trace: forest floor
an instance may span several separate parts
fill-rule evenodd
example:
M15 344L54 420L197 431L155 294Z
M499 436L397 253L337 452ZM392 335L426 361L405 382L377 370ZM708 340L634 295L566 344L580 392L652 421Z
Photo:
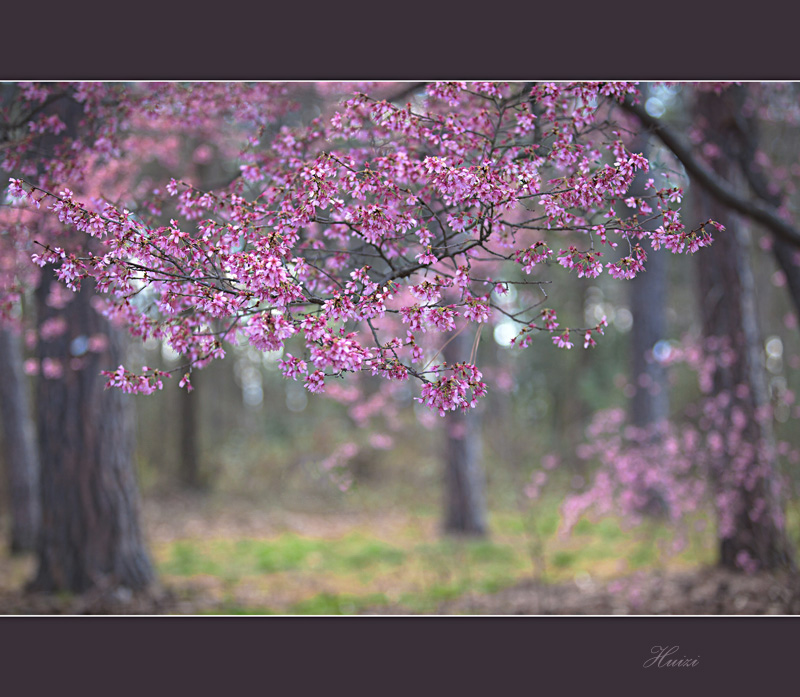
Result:
M796 578L763 574L748 576L715 567L701 567L687 572L642 572L607 583L589 585L574 583L549 584L528 580L493 594L471 594L439 605L438 614L527 615L758 615L768 614L783 615L800 614L800 585Z
M434 511L411 513L403 509L290 511L279 507L268 509L259 501L183 495L147 500L143 510L147 537L161 586L156 592L143 596L123 592L52 596L26 594L22 589L34 570L33 558L0 556L0 614L265 614L302 615L376 614L587 615L636 614L706 615L800 614L800 579L784 574L742 575L711 566L714 551L695 538L681 554L661 555L671 538L661 527L629 532L611 520L578 528L568 540L557 536L557 508L537 512L535 521L512 513L492 515L490 540L446 540L440 536Z

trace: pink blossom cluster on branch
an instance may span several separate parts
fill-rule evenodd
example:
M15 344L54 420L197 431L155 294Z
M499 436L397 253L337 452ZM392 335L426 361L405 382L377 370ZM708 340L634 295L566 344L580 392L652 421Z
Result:
M143 339L161 339L186 358L190 371L225 355L225 342L247 342L261 351L283 351L282 372L320 393L332 379L363 371L395 382L415 377L423 382L420 401L439 413L472 407L487 389L473 360L452 365L429 356L417 336L438 337L439 350L452 334L496 319L518 325L517 347L528 346L536 333L549 333L558 347L572 348L571 334L584 337L584 347L594 346L604 327L559 326L554 310L543 308L546 281L530 278L558 266L579 277L632 278L644 268L645 244L690 253L711 242L712 220L693 230L685 228L678 213L680 190L650 186L648 197L632 200L633 211L627 218L615 212L637 173L649 170L647 158L626 149L609 107L637 89L632 83L566 83L529 86L500 83L435 83L403 105L360 92L334 106L326 89L320 116L290 124L295 86L231 85L59 86L84 108L87 138L67 141L80 156L71 159L61 146L42 177L23 155L31 139L21 141L19 157L9 160L11 195L83 235L45 237L32 259L41 266L53 264L61 281L74 290L87 278L106 299L104 312ZM220 140L222 156L238 166L239 176L216 188L203 188L190 181L172 179L138 198L120 190L113 201L100 190L81 196L91 175L136 154L130 143L159 143L189 132ZM109 375L110 383L132 392L159 388L162 374L144 369L139 377L123 368ZM58 121L42 115L32 133L60 130ZM46 103L49 91L26 86L24 99ZM502 299L511 283L520 290L511 310ZM78 165L59 168L60 161L81 162L76 185L70 180ZM168 205L176 214L167 225L157 214ZM659 223L653 232L642 227L654 219Z
M687 542L687 525L697 523L699 514L709 505L715 511L718 538L724 539L734 535L740 518L745 516L754 523L772 524L781 530L784 525L781 480L773 474L774 458L782 458L794 468L800 461L800 452L785 441L774 444L766 437L754 437L752 421L748 418L750 389L745 383L714 392L711 381L715 368L737 359L730 343L718 337L709 337L702 345L689 339L671 351L667 365L687 365L695 374L703 398L687 407L685 417L652 425L645 429L626 425L627 417L623 409L610 409L596 413L586 432L586 442L577 447L578 458L598 465L590 484L584 491L568 496L562 507L564 531L568 533L584 514L619 515L629 525L639 525L646 516L660 517L680 525L675 549ZM746 573L759 570L758 563L743 549L735 561ZM756 420L769 425L773 418L773 405L767 403L754 414ZM793 403L794 396L788 391L779 398L787 404Z

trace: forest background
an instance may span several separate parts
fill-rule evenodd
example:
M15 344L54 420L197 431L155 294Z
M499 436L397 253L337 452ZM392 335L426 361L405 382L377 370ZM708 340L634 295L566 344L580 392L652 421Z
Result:
M594 327L605 317L609 326L596 347L521 349L509 346L514 325L500 317L463 351L476 359L492 389L469 417L438 415L416 401L413 389L395 391L390 399L339 394L339 401L323 399L281 375L281 351L261 351L243 343L231 346L228 357L192 374L192 393L169 381L152 395L132 397L136 412L134 468L144 503L144 528L160 583L172 591L147 597L168 612L543 612L730 611L791 612L796 599L791 582L797 535L797 385L796 254L789 234L763 210L792 230L797 152L796 85L722 85L709 89L683 84L645 85L642 99L624 115L631 151L645 151L655 170L684 192L683 216L690 226L714 218L736 234L740 245L731 253L737 292L726 277L715 281L701 259L719 246L699 250L696 259L653 253L646 274L633 281L552 274L547 291L577 326ZM642 429L667 417L681 434L700 421L709 395L718 396L722 371L736 364L722 344L708 346L715 294L743 309L722 329L757 353L753 411L769 405L770 476L779 482L786 541L726 551L713 492L672 496L661 474L647 480L647 469L687 456L668 440L644 440L625 426ZM16 589L41 572L41 552L2 561L10 612L31 603L48 610L137 607L127 584L73 589L67 595L21 595ZM236 174L214 148L194 137L178 136L166 157L139 160L148 182L203 176L209 189ZM46 379L47 356L36 352L37 332L5 331L7 358L24 391L28 380ZM182 357L154 339L125 346L128 362L174 372ZM697 602L679 607L653 582L666 576L692 588ZM322 113L333 89L299 86L304 113ZM425 86L392 84L373 87L398 104L426 90ZM697 571L720 563L731 572L735 587L725 600L710 604L728 579ZM685 136L689 155L657 137L662 126ZM8 512L19 501L6 457ZM613 486L599 497L596 474L610 471ZM453 472L468 472L468 495L453 484ZM702 179L709 170L723 180L722 194ZM707 427L702 437L707 452L716 447ZM12 540L11 548L36 549L36 543ZM577 518L584 505L597 507L596 515ZM690 480L703 480L704 474L685 468ZM20 534L7 514L8 535ZM499 606L483 599L489 595L504 599ZM724 196L732 191L740 209ZM518 596L496 593L511 588Z

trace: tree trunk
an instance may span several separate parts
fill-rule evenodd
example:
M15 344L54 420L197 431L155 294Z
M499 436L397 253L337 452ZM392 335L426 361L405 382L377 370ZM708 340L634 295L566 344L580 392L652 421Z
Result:
M662 250L657 251L649 250L644 272L631 281L630 298L633 321L631 333L631 375L635 389L629 408L630 424L639 428L645 428L664 421L668 417L669 405L668 387L664 368L654 355L654 346L666 336L665 308L667 279L667 260Z
M197 427L197 398L196 394L198 374L196 370L192 377L195 390L189 393L186 389L179 388L177 397L179 404L180 429L179 434L179 480L181 487L191 490L200 490L204 488L204 483L202 479L197 444L198 440Z
M633 322L630 334L629 351L630 380L634 390L628 404L628 421L637 431L637 442L645 447L656 443L661 437L660 427L665 424L669 414L669 396L666 372L662 363L657 360L655 346L666 337L667 254L665 250L647 249L647 258L644 271L629 282L629 303ZM640 510L641 514L657 518L669 514L668 496L660 487L652 485L645 492L645 501ZM647 173L639 171L629 191L629 195L638 198L644 198L648 193L645 189ZM635 140L631 147L632 152L641 152L645 157L651 156L648 135L642 132ZM657 220L645 221L641 224L643 228L653 230L658 224ZM644 90L643 99L648 95Z
M40 332L37 355L41 362L37 390L38 426L41 458L42 526L38 552L38 571L29 588L47 592L66 591L80 593L93 589L144 589L154 581L154 573L144 545L139 522L138 495L132 460L134 438L132 401L118 389L105 389L101 370L116 369L123 353L120 338L91 304L95 297L89 283L60 310L47 302L51 286L56 282L52 271L45 269L36 295L37 319ZM50 322L50 331L41 336L43 323ZM63 331L58 334L57 321L63 321Z
M466 413L460 411L450 412L444 417L446 438L444 458L445 464L444 490L445 506L444 531L449 534L477 536L485 536L488 531L485 492L485 478L481 462L482 454L480 415L473 409ZM472 345L469 334L463 332L450 341L444 350L444 358L450 364L468 360Z
M629 404L629 420L633 426L643 429L667 420L669 407L668 389L665 371L661 363L656 360L653 351L657 343L666 337L667 257L665 251L648 249L645 271L630 281L630 302L633 321L630 338L631 379L635 390ZM646 193L644 187L646 175L640 171L629 191L630 196L643 197ZM649 156L649 144L647 136L642 134L632 146L632 150ZM645 229L655 229L657 221L642 224Z
M710 463L717 495L721 565L730 568L759 568L772 569L793 564L791 549L785 534L783 514L780 506L770 423L763 415L767 397L755 298L755 284L749 261L747 233L736 216L701 191L697 193L701 219L710 218L723 222L727 230L716 234L713 245L697 254L699 298L707 353L716 360L708 413L713 427L722 438L722 447L716 449ZM725 154L715 160L714 168L717 174L729 180L733 175L730 159L732 131L739 95L735 88L719 96L704 94L699 95L696 114L707 121L708 131Z
M10 549L13 554L35 550L39 531L41 513L39 497L39 464L29 403L29 397L23 369L23 360L19 337L12 329L2 328L0 332L0 416L3 422L4 454L9 490L11 520L10 535Z

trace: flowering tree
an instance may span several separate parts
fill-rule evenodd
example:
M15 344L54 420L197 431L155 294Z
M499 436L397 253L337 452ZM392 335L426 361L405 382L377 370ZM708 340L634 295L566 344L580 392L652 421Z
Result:
M181 386L191 391L191 372L226 354L226 343L245 342L261 351L283 351L280 365L286 379L301 380L308 391L320 394L349 373L368 373L391 383L415 378L420 385L418 400L438 414L472 408L488 389L474 359L447 362L441 350L457 334L499 319L516 323L515 345L525 349L542 333L559 348L594 347L606 321L587 327L559 317L547 293L547 269L557 268L576 277L630 279L643 269L647 247L692 253L711 242L711 230L723 227L711 220L689 230L677 214L683 191L673 186L659 187L651 176L638 196L627 193L636 173L649 170L647 158L626 148L616 116L620 103L637 97L634 83L535 84L435 83L415 93L403 90L405 103L392 99L392 86L370 85L346 97L341 86L325 85L317 89L333 107L313 119L289 125L285 118L293 103L286 85L24 85L19 97L26 132L8 149L3 168L10 172L9 240L72 291L92 287L96 306L110 322L126 326L135 337L161 339L187 360L177 374ZM124 166L143 145L160 152L189 132L208 137L237 168L239 175L218 187L202 187L188 177L158 184L126 175ZM36 136L56 136L69 125L47 107L62 93L80 108L82 123L45 159L34 157ZM168 374L145 366L134 371L122 365L106 370L107 384L128 393L152 393ZM44 380L79 368L43 353L40 371ZM25 286L21 274L3 290L7 308L17 301ZM170 205L175 215L164 225L157 217ZM512 284L517 292L514 304L505 301ZM58 304L59 285L46 291Z
M700 261L699 287L706 352L713 366L711 399L706 410L709 438L718 441L710 448L709 462L719 514L720 561L725 566L744 569L771 568L793 565L793 556L785 534L785 522L776 473L776 454L771 422L771 410L762 358L763 347L755 301L755 282L747 257L747 238L741 225L737 221L708 257ZM730 89L720 96L704 91L695 96L696 110L705 117L709 139L721 152L713 161L713 170L728 180L735 180L732 150L736 141L730 118L740 108L744 92L740 89ZM713 202L705 207L725 214L719 203Z
M53 192L26 180L12 178L10 193L29 205L44 206L94 242L71 247L44 244L32 257L39 266L56 265L59 278L73 290L90 277L107 298L106 315L127 325L136 336L161 338L186 357L189 370L225 355L224 342L242 338L260 350L279 350L294 337L302 338L302 356L286 353L281 365L286 378L303 380L308 390L322 393L329 379L364 370L391 380L420 379L422 401L438 412L470 407L486 391L479 370L469 362L428 364L417 336L424 333L448 334L469 323L480 324L505 313L519 325L518 345L528 346L536 333L549 333L557 346L570 349L576 339L591 347L604 327L564 326L547 303L546 282L530 278L552 262L584 278L607 272L615 278L633 278L646 256L641 240L676 252L695 251L711 241L707 226L686 230L671 205L680 201L680 189L650 186L648 196L632 202L635 214L660 218L655 231L644 230L637 215L621 218L610 206L625 195L635 173L648 167L645 157L627 151L613 128L608 107L636 89L628 84L540 85L528 88L491 84L430 86L418 105L399 106L361 93L349 98L329 120L282 132L264 144L252 113L236 113L247 147L240 152L242 176L222 191L200 191L188 182L171 181L165 189L176 198L180 218L163 227L150 227L143 212L102 200L82 201L68 187ZM137 374L120 367L108 380L125 391L146 393L158 388L164 374L146 369ZM528 305L504 312L501 299L511 282L529 291ZM128 109L152 104L132 91ZM189 371L179 378L189 388Z
M84 235L31 211L5 206L2 212L3 311L10 324L18 323L19 301L26 288L34 287L36 359L29 361L37 376L37 427L41 452L41 495L44 514L38 548L39 566L32 588L79 592L98 587L113 591L118 585L137 590L148 587L155 578L141 536L132 459L133 436L129 398L118 391L105 391L101 371L120 364L124 348L117 333L98 309L91 278L75 294L59 283L51 268L40 270L29 263L31 253L41 244L82 245ZM5 87L2 117L3 167L48 187L67 181L86 196L116 197L119 189L132 198L148 192L146 170L152 159L175 161L182 142L175 133L197 135L212 122L221 135L220 122L237 103L236 87L208 86L202 93L202 115L188 91L179 119L160 119L155 111L169 100L169 89L162 100L157 86L133 106L120 85L26 85ZM3 381L3 408L14 408L21 422L27 418L21 401L9 389L11 382ZM255 108L257 94L273 93L275 87L248 91ZM224 135L213 140L214 146L225 147ZM143 195L139 201L155 214L154 208ZM131 156L121 158L121 147ZM275 113L266 106L263 113Z
M728 233L719 237L712 250L698 258L698 293L703 339L695 346L672 352L670 362L680 358L696 369L704 398L690 410L690 422L655 424L659 439L654 442L642 429L625 428L619 413L611 412L596 419L589 432L590 443L581 448L584 455L598 458L603 464L591 488L569 499L564 507L568 525L589 507L602 512L614 507L634 521L646 512L666 514L676 521L695 514L703 501L711 501L716 512L721 565L748 571L794 566L793 552L786 536L778 463L779 455L797 459L787 442L775 444L772 432L772 408L783 396L768 393L764 372L755 283L748 256L747 236L735 212L765 227L772 234L766 246L772 248L796 308L800 238L780 190L792 188L791 178L766 177L767 154L757 148L758 119L767 124L777 119L797 123L797 115L785 99L788 87L700 85L684 90L693 106L689 143L684 143L671 129L640 106L626 100L623 107L660 138L693 178L696 209L731 222Z

